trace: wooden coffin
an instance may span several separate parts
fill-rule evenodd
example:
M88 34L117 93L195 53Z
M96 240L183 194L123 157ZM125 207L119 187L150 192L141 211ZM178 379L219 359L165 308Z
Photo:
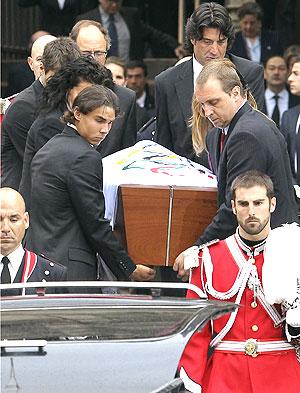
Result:
M217 190L213 188L206 188L174 186L120 185L118 192L118 205L115 229L115 233L135 263L150 265L162 265L171 266L179 253L194 244L195 240L201 235L216 213L217 209Z

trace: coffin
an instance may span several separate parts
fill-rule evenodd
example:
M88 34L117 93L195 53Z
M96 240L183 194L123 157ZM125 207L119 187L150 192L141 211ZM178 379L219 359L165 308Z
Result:
M118 191L118 204L114 232L134 262L138 264L171 266L179 253L194 244L195 240L201 235L216 213L217 209L217 190L213 188L205 188L185 186L157 186L135 185L120 185Z

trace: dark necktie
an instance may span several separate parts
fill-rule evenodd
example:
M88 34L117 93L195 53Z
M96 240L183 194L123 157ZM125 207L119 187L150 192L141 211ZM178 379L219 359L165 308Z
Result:
M272 119L279 128L280 122L280 114L278 104L278 100L280 97L276 94L272 97L275 101L275 106L272 115Z
M295 174L297 183L300 187L300 125L297 133L296 136L295 150L295 154L297 155L297 170Z
M111 42L111 46L108 52L108 55L111 56L118 56L118 36L114 18L114 15L112 14L109 15L109 20L108 31Z
M220 154L222 153L224 146L225 137L225 133L223 129L221 129L220 132Z
M11 278L9 270L8 265L10 261L9 260L6 256L2 258L2 260L3 268L1 274L1 282L2 284L11 283Z

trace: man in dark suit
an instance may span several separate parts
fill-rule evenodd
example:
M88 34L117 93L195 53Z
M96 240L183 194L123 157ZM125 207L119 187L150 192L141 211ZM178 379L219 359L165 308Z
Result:
M277 203L277 208L271 219L272 228L288 222L298 222L297 207L291 172L285 140L273 121L250 106L251 98L247 92L247 87L240 79L232 63L226 59L219 59L207 63L199 75L196 82L193 128L193 140L195 148L198 153L204 148L206 138L206 144L213 170L218 180L218 210L212 221L198 239L196 244L200 245L217 238L223 239L234 233L237 226L237 222L231 207L231 195L230 188L233 181L238 175L249 170L257 170L266 174L272 179ZM173 270L179 270L179 274L183 274L184 252L177 257ZM252 222L257 222L255 215L253 213ZM259 206L260 200L255 202ZM214 127L209 130L210 125Z
M2 155L1 159L2 167L2 186L8 186L17 190L21 179L23 163L27 134L33 122L37 116L39 102L47 79L51 76L63 65L80 56L80 52L76 44L70 39L66 37L61 37L56 40L54 36L54 40L45 45L43 56L43 72L40 78L16 97L6 112L2 124L2 132L1 149ZM46 36L42 36L41 41Z
M137 128L136 121L136 94L131 90L116 84L113 89L119 100L122 111L114 123L111 131L105 140L99 145L98 149L103 157L125 148L132 146L136 143ZM107 30L98 22L94 21L85 21L83 20L76 23L71 32L70 36L77 44L80 49L82 54L88 56L92 56L100 65L105 65L106 58L109 47L109 38Z
M283 114L281 126L281 131L286 139L290 161L291 166L294 179L294 184L300 186L300 105L298 105L290 109ZM300 57L297 57L292 69L292 72L288 79L288 82L290 86L291 93L295 95L300 96ZM298 191L299 195L298 196L300 199L300 192Z
M283 57L279 56L273 56L266 61L264 73L266 83L265 98L265 109L264 111L276 124L279 128L283 113L290 108L291 108L300 103L299 97L292 94L288 91L286 83L287 83L287 76L288 71L286 63Z
M238 11L238 15L240 22L240 30L236 35L234 42L231 49L232 54L263 64L264 64L269 57L276 55L282 55L283 49L279 39L278 33L262 29L263 11L259 4L252 2L242 4Z
M118 112L118 101L116 96L111 90L99 85L94 85L86 88L77 95L72 108L64 118L68 124L62 133L55 136L39 150L32 161L31 224L26 238L27 246L31 249L43 253L51 258L58 260L68 268L68 280L96 280L98 276L98 266L97 253L101 256L118 279L125 279L148 280L154 278L154 271L147 267L139 265L135 266L131 259L117 241L108 222L104 217L105 204L103 191L102 159L95 147L102 142L110 130L113 122Z
M42 97L40 113L30 128L27 138L24 156L22 176L19 189L25 201L28 210L30 211L31 205L30 199L31 193L31 163L36 153L54 136L61 133L65 126L61 119L62 116L67 109L67 105L72 106L75 96L86 87L95 84L102 85L114 90L116 86L112 81L111 74L105 67L101 65L92 58L82 56L61 68L49 81L45 87ZM124 127L121 122L127 119L124 114L125 119L120 116L115 122L121 121L120 132ZM118 143L122 143L122 138L118 139L112 148L118 148ZM122 106L125 101L120 102L120 111L124 113L126 108ZM110 133L115 129L113 125Z
M1 284L8 283L16 283L56 281L63 281L67 279L66 267L56 263L23 248L22 241L26 230L29 226L29 216L25 209L25 204L21 195L16 191L10 188L0 188L0 214L1 218L0 222L1 230L0 254L1 260L0 266L1 272ZM12 294L19 294L20 290L4 290L1 294L2 296ZM27 288L26 294L36 293L36 288ZM20 292L25 294L25 290ZM51 290L46 291L51 293Z
M41 13L41 27L49 32L54 35L59 36L68 36L69 33L72 27L75 22L75 18L80 14L87 11L92 8L97 4L97 0L18 0L18 6L23 7L39 6Z
M8 79L8 85L6 91L6 96L10 96L14 94L18 93L31 85L34 81L40 77L41 73L39 62L41 56L42 56L45 45L56 37L50 36L48 32L44 31L37 31L31 35L28 45L29 55L26 62L18 63L13 65L9 68ZM38 39L43 36L45 36L44 39Z
M234 27L231 19L226 9L217 3L204 3L196 9L188 21L186 27L186 34L187 42L194 53L193 58L161 73L155 79L157 128L156 137L157 142L180 155L197 160L192 148L191 131L188 125L192 114L191 107L195 81L204 64L212 59L228 56L233 62L248 84L257 102L259 108L263 107L264 92L263 77L263 67L253 62L226 53L234 40ZM201 162L207 164L205 160Z
M154 94L151 93L151 88L147 81L147 66L143 61L139 60L132 60L126 64L126 86L136 92L137 112L137 126L138 130L154 116L155 109L155 105Z
M150 43L150 48L154 47L157 57L169 57L175 54L177 57L182 54L182 50L176 39L169 35L161 32L148 25L143 23L139 14L138 9L129 7L122 7L122 1L99 0L99 7L77 17L76 21L83 20L93 20L102 24L108 30L113 45L110 49L109 56L119 56L125 61L145 58L145 43ZM168 50L166 54L166 47Z

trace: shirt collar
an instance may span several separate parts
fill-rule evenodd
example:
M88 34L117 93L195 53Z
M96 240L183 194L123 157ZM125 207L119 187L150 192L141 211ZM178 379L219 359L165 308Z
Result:
M272 99L273 99L274 95L276 95L276 94L281 98L285 98L288 94L288 92L286 88L285 88L281 91L279 93L275 93L268 88L266 88L265 92L265 96L267 100Z
M193 65L193 69L194 83L194 88L196 84L196 80L201 71L202 71L203 67L196 59L194 54L192 59Z
M8 255L7 256L10 262L8 266L9 268L12 281L14 280L22 262L22 261L25 251L21 243L13 252ZM4 257L1 253L0 255L1 259L1 262L3 257Z
M109 14L103 10L103 9L100 5L99 7L99 11L101 16L102 24L106 24L108 23L110 14ZM119 20L120 16L120 14L121 13L117 12L113 14L114 16L114 18L115 22Z
M237 242L241 249L249 256L256 256L263 252L265 247L266 239L265 239L260 243L252 247L250 247L244 243L240 236L237 228L235 235Z
M139 98L136 99L137 104L141 107L144 107L145 106L146 94L145 89L142 94Z
M79 136L81 136L78 131L76 126L73 124L68 122L67 125L68 126L74 129ZM86 140L89 145L94 148L95 148L99 145L94 145L90 143ZM84 139L86 138L81 137Z

